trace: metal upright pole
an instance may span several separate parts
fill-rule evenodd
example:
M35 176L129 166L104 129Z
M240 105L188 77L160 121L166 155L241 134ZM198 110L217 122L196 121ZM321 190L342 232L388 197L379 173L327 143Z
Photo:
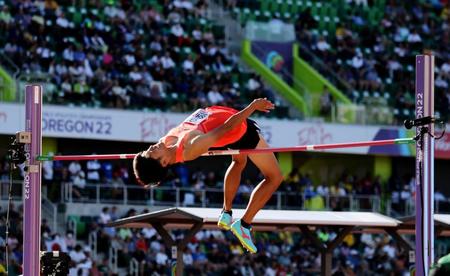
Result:
M42 129L41 125L42 119L42 86L38 85L26 85L26 112L25 131L31 135L31 143L25 144L25 150L27 159L26 163L23 190L24 211L23 226L23 276L40 276L40 239L41 211L41 163L35 159L42 154Z
M420 276L424 276L428 275L429 269L434 260L434 221L433 217L434 211L434 139L434 126L431 122L430 124L416 128L416 134L419 140L416 146L416 233L415 241L416 241L415 259L416 275ZM434 56L430 55L418 55L416 58L416 119L428 116L434 116ZM426 132L430 134L423 134Z

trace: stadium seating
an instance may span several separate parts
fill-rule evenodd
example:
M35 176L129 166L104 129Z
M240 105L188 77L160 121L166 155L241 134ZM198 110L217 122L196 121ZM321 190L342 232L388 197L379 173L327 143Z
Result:
M345 0L322 1L300 0L278 0L274 1L266 0L260 0L258 1L239 1L232 11L243 26L248 20L263 21L267 21L275 17L284 20L288 22L295 23L298 15L307 10L309 10L314 19L318 22L318 31L325 31L331 34L335 32L337 24L341 21L341 14L351 15L358 14L368 19L370 25L375 27L382 14L380 11L384 8L385 1L375 1L377 5L371 8L364 6L353 7Z
M64 1L59 5L54 1L50 1L45 5L23 6L6 0L3 13L17 19L0 25L3 34L0 43L0 52L11 59L21 70L21 80L26 82L43 80L50 82L46 86L46 100L52 103L99 107L130 108L143 108L186 112L201 106L216 104L232 105L239 108L255 95L246 88L250 74L242 70L235 59L224 46L224 28L203 16L205 6L182 5L178 0L165 7L161 1L134 1L122 4L118 1L107 1L103 3L87 3L83 6L74 6ZM209 98L209 92L215 89L222 95L219 99ZM259 96L271 96L263 89ZM20 22L19 18L23 18L24 22Z
M383 113L386 107L390 107L397 123L413 116L414 112L412 99L414 92L414 56L425 51L433 51L436 56L437 75L441 75L441 85L436 87L437 102L436 113L445 119L449 119L449 97L444 95L444 90L450 83L450 75L448 71L449 43L437 44L435 42L448 37L448 6L430 4L426 1L415 1L406 3L388 2L384 0L364 1L355 1L335 0L331 1L281 0L274 1L262 0L259 1L228 1L228 5L237 20L243 25L249 20L266 21L276 18L295 24L300 48L300 56L309 62L327 78L348 95L355 103L362 104L372 108L379 107L376 113ZM353 58L361 60L361 65L354 64ZM336 79L334 71L338 74Z
M21 81L48 80L46 101L65 105L186 111L201 105L214 103L208 96L209 90L217 89L225 96L224 103L234 105L247 102L256 96L271 96L270 90L249 88L248 83L260 82L259 77L242 69L224 45L224 28L204 16L203 0L190 8L189 1L138 0L35 1L0 0L0 52L21 68ZM346 92L355 102L389 111L391 106L398 121L413 116L413 64L410 59L398 57L398 52L405 50L395 43L395 29L385 27L377 31L386 14L397 15L388 11L405 9L411 14L417 14L416 0L399 7L390 5L400 1L373 0L371 6L354 4L347 0L314 1L298 0L231 0L226 4L241 25L250 20L266 21L277 18L296 24L299 41L312 55L301 52L303 58L312 63L315 56L353 87ZM282 231L254 233L259 252L255 255L246 254L237 240L228 232L204 230L194 237L183 253L187 275L317 275L320 270L320 253L307 236ZM54 246L67 249L71 254L85 257L86 263L75 263L71 275L111 275L112 248L118 248L119 275L124 275L132 262L138 262L142 275L168 275L172 268L169 251L153 229L136 230L108 228L98 222L99 216L111 220L137 214L133 208L126 212L102 214L72 215L66 218L74 224L78 240L73 240L71 231L58 233L47 225L42 225L43 241L50 251ZM278 191L293 193L293 197L282 198L288 207L296 208L302 205L309 209L322 209L327 206L336 211L346 209L350 202L364 208L356 198L362 196L392 197L393 212L403 213L406 200L415 197L408 189L412 178L402 179L393 171L392 182L382 184L379 179L344 174L333 183L315 183L294 169ZM332 252L335 275L395 274L404 275L408 272L408 256L384 235L351 234L346 237L343 245ZM450 52L437 23L443 23L443 8L423 5L422 9L433 22L427 27L436 30L422 36L425 47L436 46L439 57L437 73L444 83L449 81L450 64L446 70L442 63ZM12 210L10 235L11 271L19 276L23 252L21 243L23 210L19 207ZM199 172L197 189L183 198L186 205L199 203L210 187L224 185L218 178L205 186L207 171ZM377 84L378 79L364 74L356 79L352 58L361 54L365 61L376 60L375 69L381 84ZM153 201L173 203L173 189L180 180L175 177L153 192ZM244 204L248 200L253 181L247 181L245 191L238 193L235 204ZM436 101L437 109L445 117L445 92L440 85L436 90L440 99ZM333 239L336 229L329 228L318 231L318 238L324 242ZM0 159L0 179L8 180L8 163ZM108 197L113 204L121 204L100 188L103 183L95 183L101 198ZM436 241L439 252L449 251L450 242ZM324 54L317 45L322 37L329 46L328 53ZM88 245L88 236L97 236L96 253ZM66 179L48 179L47 188L70 180ZM305 28L301 15L310 15L314 22ZM120 185L132 185L129 170ZM2 208L0 215L0 229L4 229L5 212ZM4 231L0 231L0 249L4 251ZM386 39L386 44L375 42L370 36ZM433 45L432 35L437 35L441 45ZM0 254L0 275L6 259ZM147 194L135 192L137 199L147 198ZM174 231L173 236L179 238L186 232ZM88 202L81 192L77 202ZM420 51L412 48L405 51L412 55ZM75 244L83 245L81 252L76 252ZM383 207L390 208L389 200L383 200ZM287 112L283 111L275 115L286 118ZM172 193L168 201L164 186ZM378 53L378 45L385 46L385 51ZM192 173L189 182L195 182ZM343 33L347 40L339 38ZM326 78L327 72L321 71Z

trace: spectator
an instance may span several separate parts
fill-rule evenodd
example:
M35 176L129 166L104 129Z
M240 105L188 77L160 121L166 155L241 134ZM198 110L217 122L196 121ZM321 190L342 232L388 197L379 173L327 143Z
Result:
M328 186L323 184L322 182L321 184L316 187L316 190L317 194L323 197L327 197L329 194L329 190Z
M87 174L87 181L91 183L99 183L100 181L100 171L101 165L99 161L97 160L90 160L86 162Z
M74 175L72 180L73 188L73 194L79 199L83 197L83 190L84 190L86 186L86 182L85 175L84 171L80 170L75 176Z
M68 170L70 174L70 179L72 180L77 176L78 176L81 171L82 171L81 164L77 161L72 161L69 165Z
M111 161L107 160L103 160L103 162L101 162L101 176L102 182L107 183L109 183L113 182L114 174L113 169L113 165ZM115 181L116 183L114 184L119 184L119 186L124 183L122 179L120 178L120 174L117 174Z
M197 108L199 103L205 103L203 94L196 91L194 95L189 95L190 100L186 101L175 80L184 80L186 75L195 76L196 87L211 87L210 74L220 73L225 74L227 79L231 78L230 68L235 68L234 74L241 71L235 58L227 50L222 42L222 38L216 37L211 27L212 23L206 19L206 2L200 1L193 6L190 1L179 1L181 5L176 5L169 1L163 13L158 12L156 3L143 5L138 8L133 4L104 5L102 13L106 16L98 16L95 9L91 12L68 16L66 6L60 6L54 1L47 2L43 6L36 2L28 3L7 4L1 7L0 28L8 39L0 41L0 49L10 56L25 75L34 72L49 72L54 92L47 98L54 104L99 105L111 108L150 108L185 112ZM174 104L164 105L166 92L171 93ZM27 51L32 53L37 57L30 60L24 55ZM233 100L238 104L241 96L244 100L245 90ZM45 37L47 38L29 43L31 37ZM187 18L195 18L193 25L186 23ZM163 26L168 28L169 32L160 32ZM220 85L217 91L228 93ZM152 81L160 81L161 85L154 85ZM79 36L70 36L70 33L79 33ZM16 34L19 28L24 31ZM195 99L198 93L199 99Z
M78 244L77 244L74 249L69 252L69 256L70 256L73 266L70 268L69 273L70 276L76 276L80 274L78 273L82 273L83 267L82 269L83 263L87 262L87 258L86 256L82 250L82 246ZM83 276L86 274L82 274Z
M73 234L73 231L69 230L66 233L65 239L65 243L69 252L73 250L76 246L76 241Z
M83 254L84 252L85 257L84 261L81 262L77 265L78 273L77 275L86 276L93 275L91 274L92 270L91 270L93 267L93 262L90 255L91 251L91 249L87 246L86 245L83 249Z
M332 96L328 90L326 86L324 86L323 89L320 99L320 114L325 117L329 116L331 113L332 102L333 102Z
M326 52L327 51L331 48L330 43L329 45L323 36L321 37L320 37L317 43L316 48L317 46L318 51L322 52Z
M53 240L49 242L50 248L47 248L47 251L55 251L68 252L68 248L66 243L65 238L61 237L62 236L58 233L55 233L53 237Z
M411 193L410 189L408 185L404 185L403 188L403 189L400 193L400 198L402 201L406 201L407 200L411 197Z
M446 198L439 189L436 189L434 195L434 200L438 202L443 202L448 200Z
M48 186L52 184L53 176L53 162L49 161L44 161L42 167L43 171L43 175L44 185ZM51 156L54 154L50 152L49 151L48 155Z
M337 197L346 196L347 193L346 192L344 188L342 183L337 183L336 185L332 186L331 186L330 190L330 194L333 196Z
M173 69L175 66L175 64L169 52L166 52L165 54L160 60L161 63L163 68L164 69L168 70L169 69Z
M183 70L184 70L186 74L191 74L195 71L194 69L194 65L192 57L192 55L189 55L187 59L183 62Z
M208 101L210 105L219 105L223 104L225 99L224 98L218 90L218 89L217 85L213 85L208 93Z
M156 263L159 265L164 266L166 265L168 261L168 257L166 253L165 252L165 247L163 246L161 246L159 251L156 255Z
M101 212L99 218L99 224L101 225L105 225L110 222L111 222L111 215L109 213L109 209L108 207L104 207Z
M50 226L48 224L47 219L43 218L45 219L42 219L41 226L40 231L41 229L41 233L45 233L50 234L52 233Z

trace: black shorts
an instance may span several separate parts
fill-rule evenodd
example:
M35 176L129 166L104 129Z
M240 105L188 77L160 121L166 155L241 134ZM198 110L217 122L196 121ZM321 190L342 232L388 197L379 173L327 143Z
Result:
M255 149L260 139L259 135L260 131L260 129L256 122L250 119L247 119L247 129L243 136L237 141L219 148L213 148L216 149Z

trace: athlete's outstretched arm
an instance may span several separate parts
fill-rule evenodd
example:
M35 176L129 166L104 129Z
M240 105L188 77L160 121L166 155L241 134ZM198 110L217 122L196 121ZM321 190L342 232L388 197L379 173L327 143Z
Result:
M256 99L246 107L226 120L224 124L205 134L198 135L189 141L185 148L183 156L185 160L190 160L194 159L198 157L202 154L208 151L208 149L214 145L218 140L240 124L250 116L253 112L257 111L270 112L270 110L274 109L274 104L265 98Z

